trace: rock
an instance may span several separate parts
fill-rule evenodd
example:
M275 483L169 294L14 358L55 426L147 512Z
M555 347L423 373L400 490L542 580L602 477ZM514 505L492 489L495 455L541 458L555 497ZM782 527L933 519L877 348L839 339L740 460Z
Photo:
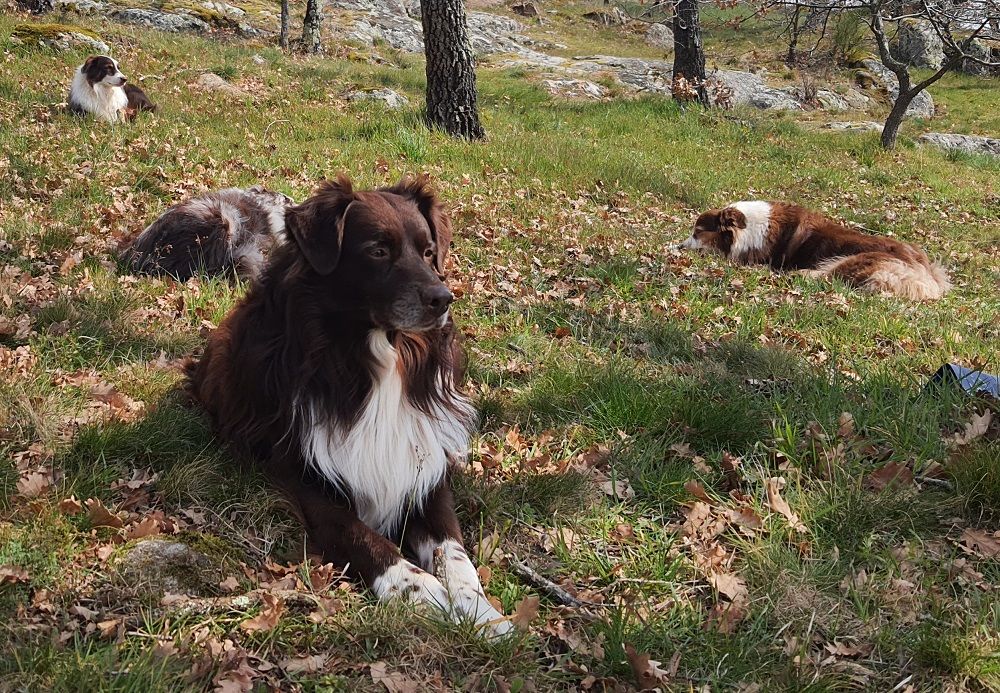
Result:
M995 157L1000 157L1000 139L982 136L944 133L926 133L919 137L920 141L945 150L959 151L971 154L984 155Z
M781 89L769 87L760 75L741 71L720 70L709 77L709 81L716 81L731 93L728 98L731 106L750 105L760 109L769 110L801 110L802 106L798 98L797 90L789 87Z
M136 542L116 563L119 580L133 590L153 596L161 596L165 593L196 595L209 594L215 591L215 587L222 578L221 567L217 562L180 541L157 539L147 539Z
M219 92L231 97L244 99L250 97L250 94L241 88L230 83L215 73L208 72L200 75L193 86L205 91L214 91Z
M251 58L252 62L257 65L264 65L268 62L264 57L258 54L254 54Z
M966 55L988 62L1000 63L1000 47L993 48L980 39L974 39L966 51ZM963 59L959 66L959 71L968 74L983 76L1000 76L1000 66L994 66L984 65L973 60Z
M112 13L111 17L120 22L147 26L168 32L192 31L201 33L208 32L211 28L208 23L196 17L185 14L180 14L144 9L122 9Z
M882 88L886 90L893 102L897 96L899 91L898 80L894 74L880 62L872 59L867 59L862 61L865 76L871 76ZM935 112L933 100L930 94L925 90L917 95L907 109L906 115L918 117L932 117Z
M583 14L583 18L598 24L605 26L622 26L626 24L630 21L630 17L618 7L612 7L609 9L603 9L591 11Z
M109 46L95 34L85 29L71 25L57 24L19 24L14 27L10 39L12 44L28 47L37 47L60 51L65 51L80 47L85 47L94 52L105 54L110 52Z
M945 57L942 41L930 23L926 21L910 19L899 22L897 35L891 46L891 50L893 57L908 65L938 69L942 66Z
M210 11L232 20L242 20L246 18L247 14L243 9L234 6L227 3L214 0L207 0L201 3L201 6Z
M385 88L366 91L360 90L351 91L345 95L346 100L354 102L359 101L378 101L383 103L388 109L398 109L409 105L409 101L406 97L391 89Z
M648 26L645 33L645 40L647 44L668 51L672 51L674 46L674 39L672 31L669 27L661 23L653 23Z
M538 17L540 13L536 5L532 2L528 1L514 4L510 6L511 12L525 17L534 18Z
M599 84L587 80L575 79L547 79L542 81L548 91L554 95L569 98L584 98L599 99L607 96L607 89Z
M836 121L824 124L823 128L836 131L859 132L881 132L884 124L871 121Z
M108 8L106 3L93 0L57 0L54 4L54 9L61 12L69 12L82 15L97 15L106 13Z

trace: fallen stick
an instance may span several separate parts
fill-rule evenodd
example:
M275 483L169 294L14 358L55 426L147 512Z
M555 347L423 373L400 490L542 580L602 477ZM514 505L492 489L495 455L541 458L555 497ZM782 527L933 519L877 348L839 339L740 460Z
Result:
M543 591L556 600L565 605L575 607L605 607L603 603L582 600L572 595L564 589L515 557L511 557L510 565L514 572L525 581Z

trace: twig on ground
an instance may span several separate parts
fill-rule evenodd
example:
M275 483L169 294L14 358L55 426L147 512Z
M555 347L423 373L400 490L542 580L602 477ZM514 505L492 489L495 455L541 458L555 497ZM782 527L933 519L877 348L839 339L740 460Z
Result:
M514 572L525 581L543 591L564 605L575 607L594 607L603 608L606 604L578 599L555 583L542 575L516 557L511 556L510 565Z

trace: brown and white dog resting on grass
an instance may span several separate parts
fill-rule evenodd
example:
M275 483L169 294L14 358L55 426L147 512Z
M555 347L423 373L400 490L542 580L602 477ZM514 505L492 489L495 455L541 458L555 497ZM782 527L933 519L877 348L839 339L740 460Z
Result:
M207 410L216 429L239 457L257 464L292 500L318 553L362 580L382 599L400 597L436 606L458 621L470 621L491 636L507 633L513 627L487 600L476 570L463 547L450 484L450 461L464 459L477 417L473 406L458 387L463 359L448 310L453 298L442 277L452 233L450 223L424 178L407 178L391 188L356 192L346 177L323 184L309 200L286 211L287 241L274 249L263 271L242 300L211 335L202 359L188 367L190 392Z
M873 291L890 293L914 300L939 299L951 288L948 276L941 266L930 261L925 253L913 245L890 238L862 234L808 209L787 202L743 201L703 213L698 217L691 237L681 244L682 248L703 249L717 252L740 264L767 264L777 270L803 270L810 276L839 278L847 283Z
M139 87L127 83L127 79L120 70L117 61L107 56L98 55L89 57L75 72L70 89L68 101L70 111L80 115L90 114L109 123L114 123L133 118L140 112L155 112L156 107Z

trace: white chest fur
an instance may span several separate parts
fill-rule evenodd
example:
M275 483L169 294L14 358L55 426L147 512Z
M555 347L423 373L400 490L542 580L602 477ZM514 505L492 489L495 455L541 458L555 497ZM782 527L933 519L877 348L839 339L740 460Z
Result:
M111 123L119 122L123 118L123 113L128 105L128 99L123 88L102 83L91 85L82 70L78 70L71 86L70 100L80 105L83 109L97 117Z
M394 531L408 508L420 506L428 493L438 484L446 472L449 454L464 457L467 452L471 427L474 420L474 409L466 399L456 395L456 410L436 408L428 415L411 404L405 394L396 350L389 342L384 331L374 330L369 335L369 345L375 360L375 374L371 392L356 423L346 431L326 420L315 405L306 403L304 410L308 424L303 434L302 447L310 465L354 500L356 513L368 526L383 534ZM443 386L452 387L451 382L442 382Z

